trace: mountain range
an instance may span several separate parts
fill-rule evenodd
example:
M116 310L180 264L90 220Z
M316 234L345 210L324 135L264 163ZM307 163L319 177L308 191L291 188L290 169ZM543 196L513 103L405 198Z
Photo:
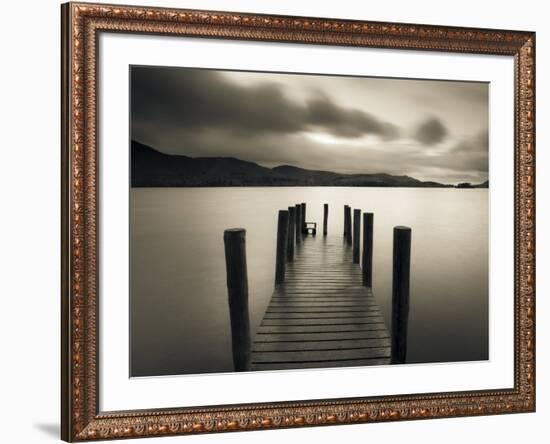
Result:
M131 147L131 187L205 187L228 186L327 186L390 187L422 187L443 188L456 186L429 181L423 181L407 176L399 176L382 173L374 174L344 174L327 171L310 170L288 165L269 168L251 162L229 157L192 157L162 153L147 145L132 140ZM458 188L488 188L488 181L474 186L468 183L458 184Z

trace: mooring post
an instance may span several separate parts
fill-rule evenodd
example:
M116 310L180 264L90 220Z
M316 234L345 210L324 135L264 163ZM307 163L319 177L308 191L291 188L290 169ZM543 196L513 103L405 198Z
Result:
M228 295L232 340L232 348L234 367L235 371L244 371L248 370L250 359L251 344L249 314L248 309L248 289L247 274L246 251L245 239L246 233L245 229L239 228L229 229L224 231L224 240Z
M410 264L411 242L411 228L402 226L394 227L393 244L393 275L392 298L392 318L391 359L392 364L401 364L406 362L407 346L408 315L409 311L410 281Z
M296 229L295 224L296 226L296 207L288 207L289 219L288 229L287 244L287 261L293 261L294 257L295 233Z
M346 240L347 238L347 211L348 205L344 205L344 220L343 235Z
M360 263L360 240L361 218L361 209L354 209L353 216L353 263L358 264Z
M328 204L326 203L324 204L323 221L323 235L326 236L327 236L328 214Z
M302 241L302 228L301 230L302 222L302 209L301 204L297 204L295 205L296 215L296 223L295 227L296 233L296 244L300 244Z
M351 246L352 244L352 225L351 212L351 208L350 206L346 206L346 215L345 219L346 227L346 243Z
M301 203L302 217L302 223L301 227L302 233L306 234L307 236L306 223L306 203Z
M362 262L363 284L368 287L372 287L372 279L373 257L373 213L363 213L363 247Z
M277 234L276 257L276 265L275 284L277 285L283 283L285 278L285 270L286 254L288 233L289 215L288 210L279 210L278 217Z

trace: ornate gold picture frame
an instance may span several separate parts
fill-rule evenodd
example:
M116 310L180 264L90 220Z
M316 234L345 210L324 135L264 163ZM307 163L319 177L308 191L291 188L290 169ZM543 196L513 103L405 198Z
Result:
M528 412L535 411L535 33L529 32L310 18L95 4L66 3L62 7L62 343L62 439L68 442L277 428ZM514 56L515 63L515 101L514 254L515 258L514 295L514 388L438 393L407 393L397 396L361 397L181 408L122 411L99 411L99 335L98 284L100 280L98 258L99 201L98 184L98 93L99 37L100 33L126 33L261 41L490 55Z

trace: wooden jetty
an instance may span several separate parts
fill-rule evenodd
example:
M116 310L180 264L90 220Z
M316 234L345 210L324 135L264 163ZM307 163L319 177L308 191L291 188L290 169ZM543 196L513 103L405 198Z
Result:
M317 237L309 227L317 223L305 221L306 203L301 203L278 212L275 287L270 302L255 336L251 339L248 314L248 290L246 266L245 229L225 230L227 280L231 321L233 355L236 371L274 370L399 364L406 362L409 297L411 229L407 227L394 227L392 307L392 325L388 330L372 292L373 213L363 213L363 228L361 236L361 210L353 210L353 229L351 206L344 207L344 238L326 235L328 204L324 205L323 237ZM362 236L363 245L362 265L359 260L359 247Z
M276 286L270 302L252 344L250 370L265 370L322 367L359 366L390 363L390 336L370 288L364 287L361 268L352 262L352 251L343 244L340 237L317 237L307 236L297 251L293 262L287 265L284 284Z

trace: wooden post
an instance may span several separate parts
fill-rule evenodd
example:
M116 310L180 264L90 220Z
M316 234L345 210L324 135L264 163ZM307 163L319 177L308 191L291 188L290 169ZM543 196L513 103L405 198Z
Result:
M348 205L345 205L344 208L344 216L343 233L344 239L346 239L347 235L347 231L346 233L347 227L347 211Z
M354 209L353 216L353 263L358 264L360 263L360 240L361 218L361 209Z
M346 243L349 245L353 244L352 243L352 237L351 216L351 207L346 205L345 210L345 229Z
M250 359L251 344L249 314L248 309L248 289L247 274L246 251L245 239L246 233L245 229L239 228L229 229L224 231L224 239L228 296L231 328L232 340L232 348L234 367L235 371L244 371L248 370Z
M296 228L296 207L288 207L289 219L288 229L287 244L287 261L293 261L294 257L295 234Z
M410 275L411 230L409 227L408 227L399 226L394 227L393 248L393 272L392 305L391 360L392 364L401 364L406 362L407 346L408 315L409 311Z
M307 231L305 230L306 224L306 203L301 203L302 217L302 223L301 227L302 233L306 234L307 236Z
M277 234L276 257L276 265L275 284L277 285L283 283L285 278L285 271L286 253L288 233L289 213L287 210L279 210L278 217Z
M301 230L302 222L302 208L300 204L296 204L295 206L296 212L296 224L295 228L296 232L296 244L300 244L302 241L302 228Z
M324 204L323 223L323 235L326 236L327 236L328 221L328 204L326 203Z
M363 280L363 284L368 287L372 287L372 279L373 257L373 213L363 213L363 247L362 262Z

